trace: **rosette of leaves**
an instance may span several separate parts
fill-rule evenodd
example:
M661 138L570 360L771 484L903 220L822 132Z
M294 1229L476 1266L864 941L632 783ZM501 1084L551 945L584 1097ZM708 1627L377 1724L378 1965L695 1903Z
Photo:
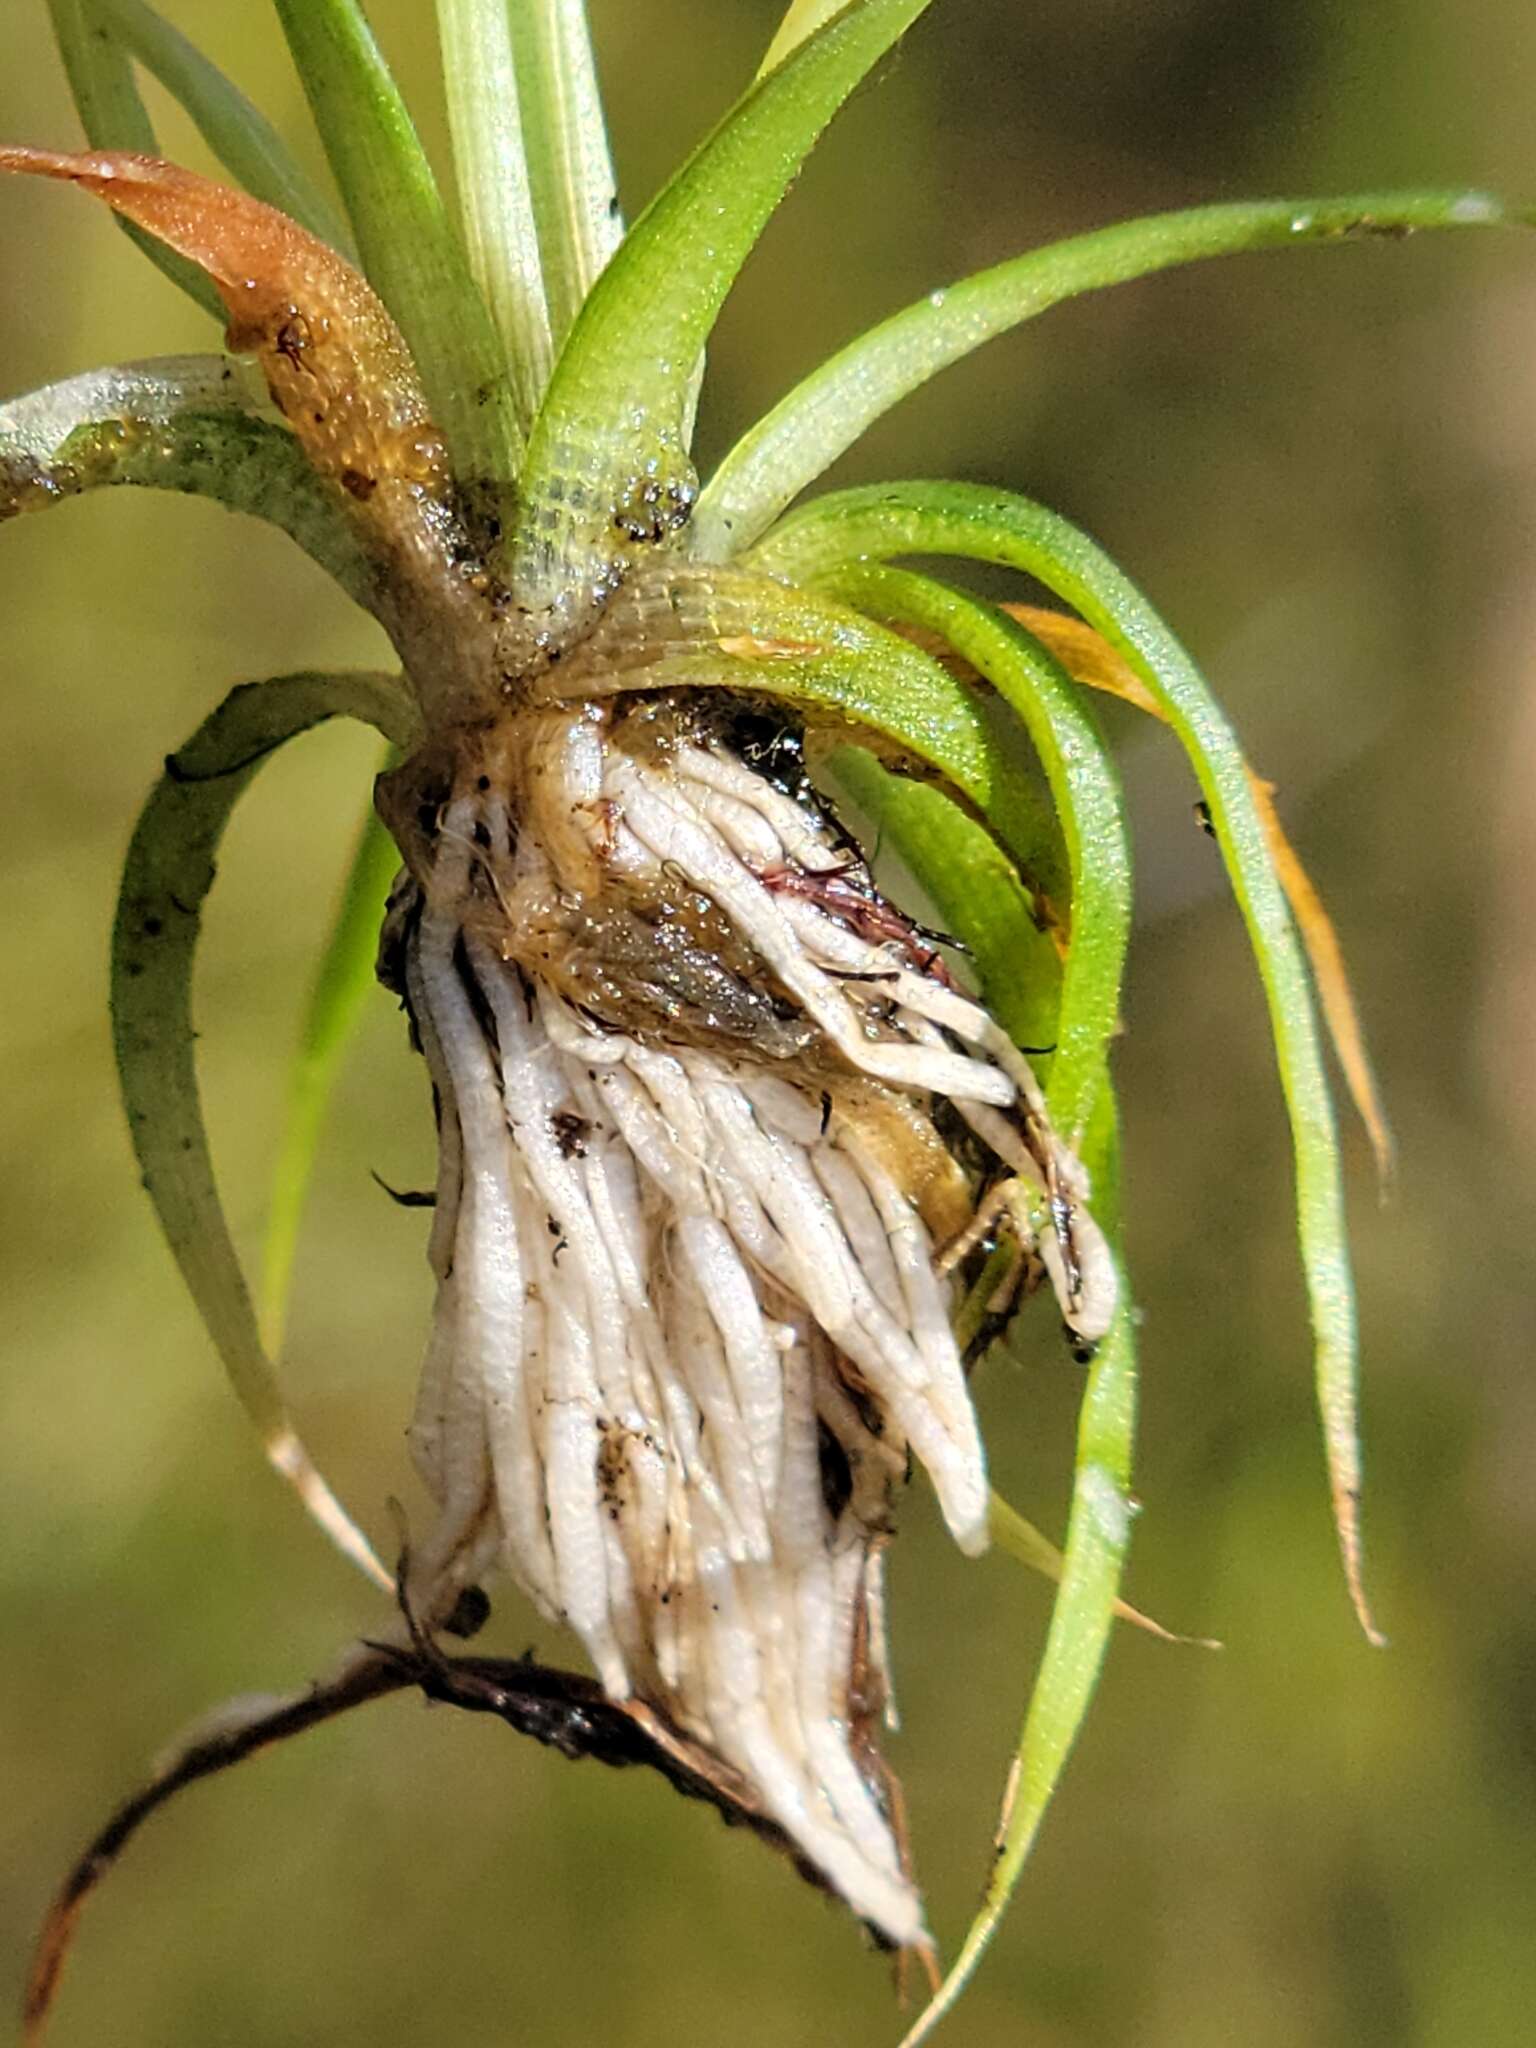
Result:
M1165 623L1085 533L1007 488L915 480L796 501L877 417L970 350L1069 296L1212 256L1511 218L1482 192L1406 192L1220 205L1103 228L940 288L846 346L746 432L701 489L689 449L709 330L759 232L837 107L926 10L927 0L795 0L749 88L626 232L618 209L581 0L438 0L458 207L447 200L356 0L276 0L340 195L316 191L242 93L142 0L51 0L88 150L0 149L0 168L67 182L100 199L225 329L223 352L111 366L0 406L0 511L19 514L118 483L193 492L281 525L391 636L400 674L291 675L237 689L168 761L127 854L114 943L113 1013L124 1099L146 1186L214 1344L270 1458L326 1532L403 1610L320 1688L219 1719L181 1748L81 1860L47 1927L29 2008L40 2029L77 1907L135 1825L181 1784L401 1684L494 1713L570 1754L647 1764L778 1844L890 1945L931 1957L893 1785L875 1746L885 1677L878 1573L910 1451L966 1549L992 1540L1061 1582L977 1916L909 2041L923 2039L961 1993L1016 1883L1099 1676L1118 1596L1130 1525L1136 1317L1122 1250L1112 1055L1132 905L1124 809L1091 696L1113 693L1163 723L1186 756L1253 945L1295 1142L1296 1211L1333 1508L1350 1596L1372 1637L1360 1566L1355 1323L1323 1025L1385 1166L1389 1147L1331 928L1217 704ZM440 1509L437 1525L389 1570L304 1451L272 1365L325 1094L375 962L379 955L431 1070L442 1155L430 1251L439 1294L412 1446ZM273 1203L260 1317L223 1219L199 1106L189 994L200 912L227 817L267 757L334 716L372 723L393 750L316 984ZM1060 1551L988 1488L964 1373L1033 1291L1052 1293L1085 1372L1071 1517ZM599 1680L445 1652L482 1618L481 1578L498 1566L584 1640ZM183 105L229 175L215 183L163 161L136 84L143 68ZM1021 572L1067 609L986 602L902 559L956 557ZM887 897L842 813L896 858L938 932Z

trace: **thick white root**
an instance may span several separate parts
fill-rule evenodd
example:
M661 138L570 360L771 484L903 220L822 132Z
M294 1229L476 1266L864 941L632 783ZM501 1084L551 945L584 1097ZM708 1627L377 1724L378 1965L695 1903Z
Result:
M926 1939L873 1741L884 1700L880 1557L909 1452L927 1468L953 1536L970 1553L985 1546L989 1488L938 1253L968 1213L975 1191L931 1123L935 1102L949 1101L1008 1171L1073 1218L1074 1239L1040 1249L1075 1328L1108 1321L1101 1281L1091 1302L1071 1294L1092 1263L1081 1168L1051 1136L1028 1064L876 898L821 814L706 738L626 745L622 719L585 709L551 716L510 772L459 773L434 822L430 863L397 908L401 977L438 1095L442 1160L431 1254L439 1292L411 1445L441 1515L415 1562L415 1600L436 1616L497 1556L546 1616L577 1631L610 1695L640 1698L733 1769L852 1908L897 1945ZM613 950L606 903L645 904L658 960Z

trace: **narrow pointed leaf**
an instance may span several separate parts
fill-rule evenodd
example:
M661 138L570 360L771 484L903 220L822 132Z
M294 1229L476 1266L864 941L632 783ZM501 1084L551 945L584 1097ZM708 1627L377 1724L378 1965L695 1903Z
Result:
M984 1897L956 1965L909 2037L911 2045L923 2039L960 1996L1002 1917L1093 1695L1113 1617L1125 1618L1161 1637L1169 1633L1118 1598L1130 1522L1129 1483L1135 1408L1134 1316L1121 1275L1122 1305L1091 1369L1080 1421L1077 1476L1065 1556L994 1493L988 1522L998 1547L1061 1584L1037 1684L1031 1699ZM992 663L999 650L985 645L974 622L939 602L959 595L934 585L932 599L910 587L927 579L896 577L867 589L881 611L898 611L932 631L944 630L959 650ZM974 951L991 1008L1007 981L1008 956L992 951L1001 926L998 903L956 889L950 901L956 936ZM1114 1230L1118 1176L1113 1107L1101 1043L1088 1067L1099 1089L1084 1151L1105 1199L1094 1206L1106 1228ZM937 831L904 845L915 879L927 893L942 891L955 852ZM1056 1122L1070 1115L1080 1082L1068 1065L1053 1070L1047 1093ZM1094 815L1101 793L1079 791L1080 763L1066 786L1067 804L1078 813L1067 834L1081 846L1083 815ZM1121 862L1119 901L1104 912L1123 926L1129 914L1128 868ZM1109 949L1098 966L1117 985L1124 944ZM869 777L854 769L854 794L870 795ZM1099 767L1103 796L1115 796L1114 775ZM832 760L840 767L857 750L844 748ZM1090 994L1089 1009L1106 1008Z
M1378 1089L1335 926L1278 816L1274 787L1248 768L1248 778L1276 870L1308 956L1324 1017L1349 1093L1371 1143L1382 1193L1389 1191L1394 1173L1394 1142ZM1036 607L1010 604L1002 607L1053 651L1074 680L1118 697L1166 724L1168 714L1127 663L1094 629L1078 618Z
M291 1068L283 1132L273 1179L264 1249L261 1295L263 1336L270 1357L281 1356L300 1229L324 1120L344 1054L358 1024L366 997L375 987L375 959L387 895L401 860L397 850L370 805L361 829L333 924L312 987L299 1043Z
M1375 1077L1337 932L1316 888L1280 821L1273 786L1249 770L1250 787L1276 873L1284 890L1309 961L1323 1014L1347 1087L1373 1150L1379 1187L1384 1198L1390 1193L1395 1173L1395 1144Z
M1133 1514L1128 1492L1136 1393L1133 1312L1124 1304L1091 1366L1079 1424L1076 1476L1060 1582L1040 1671L1027 1712L981 1902L960 1952L938 1992L904 2040L901 2048L919 2048L958 2001L998 1926L1020 1876L1096 1688L1112 1621L1120 1606L1118 1595Z
M1096 546L1066 521L1015 495L972 486L918 483L836 494L783 522L753 553L754 564L779 574L803 576L860 555L958 554L1020 568L1075 608L1130 665L1164 710L1197 775L1260 970L1293 1135L1299 1234L1316 1346L1315 1373L1341 1556L1352 1601L1368 1639L1380 1642L1364 1593L1359 1522L1360 1470L1357 1412L1357 1333L1336 1129L1308 974L1240 748L1193 663L1145 599Z
M1118 1026L1121 982L1131 918L1130 857L1117 774L1096 726L1060 664L1039 642L996 608L926 577L861 563L834 570L825 581L835 595L882 620L916 626L939 636L994 686L1025 725L1045 771L1065 836L1071 879L1070 941L1063 978L1049 1085L1058 1130L1075 1146L1102 1088L1108 1047ZM1004 977L997 963L987 994Z
M95 149L137 152L151 157L160 154L153 126L137 87L127 46L106 27L96 0L48 0L50 17L71 90L87 140ZM125 218L119 224L162 273L216 319L222 314L218 295L197 268Z
M1097 1686L1113 1618L1126 1618L1160 1636L1168 1633L1119 1599L1132 1512L1129 1493L1136 1407L1135 1313L1122 1272L1119 1312L1091 1367L1080 1416L1073 1502L1064 1555L994 1493L988 1521L993 1538L1004 1551L1058 1581L1059 1588L1042 1661L1009 1777L983 1897L956 1962L902 2046L918 2048L963 1994L1010 1901ZM1113 1094L1101 1066L1101 1087L1084 1145L1084 1157L1095 1179L1097 1217L1112 1239L1118 1230L1118 1138ZM920 865L916 873L926 888L934 885L934 870ZM969 941L975 933L962 912L957 931ZM1051 1110L1059 1117L1062 1102L1055 1096Z
M928 0L857 0L752 90L703 143L641 217L594 287L562 352L530 442L509 575L531 614L528 651L572 637L640 553L672 536L688 520L696 486L685 438L695 365L735 276L808 151L851 90L923 10Z
M127 856L113 935L112 1003L114 1037L126 1114L143 1178L174 1256L239 1398L260 1434L267 1456L342 1551L386 1588L390 1583L367 1542L328 1489L294 1429L258 1332L255 1315L220 1203L203 1120L194 1056L192 977L202 906L214 879L217 850L230 812L264 760L293 736L335 715L354 716L376 725L397 743L409 744L414 732L410 703L396 678L361 674L350 676L299 675L237 689L174 757L141 815Z
M346 495L316 473L293 434L271 410L247 366L227 356L165 358L92 371L0 406L0 518L50 507L93 489L130 485L185 492L265 520L286 532L362 605L372 608L378 597L378 564L350 517Z
M235 181L254 196L285 213L342 253L349 253L350 235L335 206L309 177L267 118L209 58L144 0L88 0L116 41L150 72L187 113L205 141ZM158 154L147 128L142 141L90 136L96 146L135 148Z
M749 546L782 510L901 399L982 344L1067 298L1193 261L1256 250L1340 242L1450 227L1530 223L1531 217L1478 190L1370 193L1320 201L1276 200L1215 205L1123 223L1037 249L934 292L881 323L822 364L741 440L729 454L700 498L692 544L700 558L723 560Z
M526 434L543 394L554 356L526 154L508 0L438 0L439 34L460 204L471 271L500 334L521 429Z
M1040 1034L1085 1044L1086 1058L1061 1065L1061 1086L1052 1061L1049 1091L1056 1126L1072 1134L1078 1072L1090 1073L1099 1091L1094 1117L1102 1117L1107 1093L1107 1042L1092 1043L1081 1030L1082 1014L1107 1018L1106 1036L1118 1013L1118 975L1124 947L1085 948L1073 980L1069 953L1069 985L1055 1018L1051 998L1062 991L1052 947L1042 956L1038 934L1015 875L998 875L999 850L988 845L988 857L978 858L977 828L938 793L890 774L862 750L844 746L829 756L826 765L839 789L848 793L876 826L882 848L889 839L923 892L938 906L947 930L965 949L989 1010L1027 1051L1037 1051ZM954 1319L962 1349L970 1344L985 1321L986 1303L1009 1265L1008 1247L1001 1246L996 1263L989 1262ZM1106 916L1124 929L1129 913L1128 871L1121 875L1123 904L1107 906ZM1104 1215L1113 1219L1114 1187L1105 1190ZM1108 998L1093 985L1096 974L1109 978ZM897 578L882 596L882 608L894 601Z
M987 1009L1017 1043L1036 1051L1055 1042L1061 989L1061 960L1049 930L1040 925L1029 891L995 837L962 810L942 789L891 771L863 747L837 745L818 765L870 825L879 855L894 855L907 869L935 910L941 930L962 941Z
M1042 1673L1023 1736L1019 1769L1023 1796L1012 1805L997 1868L956 1975L933 2010L935 2018L963 1988L1005 1906L1094 1691L1111 1619L1123 1610L1117 1591L1130 1517L1127 1498L1135 1390L1132 1310L1124 1304L1092 1368L1080 1440L1079 1473L1063 1576ZM748 621L744 588L732 585L744 610L735 614L717 585L690 610L673 587L655 612L671 621L690 651L680 659L708 678L707 658L695 650L710 631L719 646L756 646L760 671L799 670L793 693L804 709L804 677L813 657L788 654L819 631L826 651L849 644L830 621L818 627L799 592L784 592L779 610ZM926 607L908 587L921 579L890 578L878 609L940 629L967 653L985 654L993 668L1005 669L1025 646L1057 692L1061 681L1048 656L978 604L979 622L943 604L959 595L939 589ZM1100 787L1084 791L1079 746L1086 753L1087 734L1077 731L1073 748L1062 749L1066 715L1047 737L1072 762L1058 761L1058 781L1076 815L1079 852L1087 848L1081 817L1098 818L1103 800L1113 805L1115 784L1095 743ZM1087 1001L1102 1034L1084 1067L1093 1074L1100 1098L1093 1135L1099 1151L1108 1151L1101 1132L1108 1097L1103 1042L1113 1025L1117 1002L1102 1003L1100 987L1090 985ZM952 898L957 935L984 957L997 934L988 916L1007 900L966 903ZM913 836L902 847L922 888L939 892L945 867L942 839ZM622 607L606 624L591 661L606 663L625 641ZM1105 949L1093 976L1117 991L1123 938ZM1105 1220L1112 1225L1116 1185L1111 1157L1095 1164L1107 1181ZM829 761L858 775L858 749L842 748ZM903 744L920 752L926 735L921 721L902 731ZM873 604L876 584L859 584L859 571L844 567L851 588ZM669 674L666 664L633 672L659 682ZM1123 861L1110 863L1122 894L1129 884ZM1123 935L1125 906L1104 906ZM1082 1085L1075 1067L1064 1070L1073 1093ZM1000 640L982 650L981 623ZM645 644L637 620L630 628L636 647ZM632 598L637 615L647 613L644 594ZM1056 1095L1052 1078L1053 1113L1071 1104ZM712 680L724 681L716 658Z
M466 485L507 483L515 475L521 447L507 361L408 111L356 0L275 0L285 34L356 234L365 273L400 327L418 363L459 477Z
M1116 1229L1118 1180L1113 1104L1106 1063L1109 1036L1114 1030L1130 909L1129 868L1120 821L1118 784L1093 726L1075 717L1055 661L991 608L922 578L877 571L862 563L840 569L832 580L839 592L941 639L993 681L1037 733L1073 854L1073 929L1059 1031L1064 1051L1077 1038L1080 1053L1053 1062L1047 1095L1058 1127L1078 1130L1103 1199L1094 1206L1107 1230ZM989 1524L1000 1548L1061 1583L1044 1658L1027 1714L984 1897L956 1964L908 2040L921 2041L959 1998L1002 1917L1092 1698L1113 1618L1121 1616L1161 1636L1168 1633L1120 1599L1118 1591L1130 1524L1129 1482L1135 1410L1134 1314L1121 1279L1122 1305L1093 1365L1082 1410L1074 1501L1065 1556L994 1494ZM956 935L972 949L993 1010L1008 982L1009 952L995 949L1006 928L1007 898L953 888L948 901ZM921 888L943 892L958 851L937 828L902 847ZM1091 1116L1082 1102L1085 1089L1093 1092Z
M480 655L481 635L462 630L467 611L480 626L480 598L460 569L467 540L458 516L461 501L409 352L389 313L367 282L331 248L253 197L156 159L105 152L74 155L0 147L0 168L77 184L207 268L229 310L228 340L233 351L257 355L272 402L317 478L335 485L331 495L383 571L373 580L372 607L395 641L413 688L444 719L482 712L496 685Z
M336 485L332 494L383 571L374 581L373 609L392 636L413 689L441 724L501 707L499 675L486 656L485 610L479 585L462 570L473 543L460 518L465 502L404 339L370 284L331 248L253 197L158 160L105 152L69 155L0 147L0 168L78 184L206 267L228 307L230 347L258 357L271 399L318 478Z
M112 152L70 154L0 147L0 169L77 184L198 264L215 283L229 318L231 347L259 358L272 399L321 473L339 478L355 470L384 478L403 477L428 490L444 487L442 448L435 441L416 368L397 328L366 282L338 254L272 207L161 160ZM355 493L360 504L372 501L371 493Z
M1040 1672L1028 1708L982 1902L955 1965L903 2046L915 2048L958 2000L1002 1917L1093 1696L1112 1620L1116 1615L1167 1634L1118 1598L1131 1517L1129 1490L1136 1401L1134 1314L1122 1273L1120 1310L1091 1368L1079 1425L1077 1474L1064 1556L994 1493L988 1522L999 1547L1060 1583ZM1101 1059L1099 1092L1084 1144L1084 1157L1095 1179L1095 1215L1112 1236L1118 1228L1118 1147L1113 1097ZM927 891L940 886L945 850L932 840L917 847L913 875ZM973 920L961 898L956 905L956 935L983 951L990 923L983 905ZM1053 1074L1047 1097L1058 1121L1064 1106Z
M552 332L556 349L563 343L593 285L623 239L623 226L583 0L504 0L512 15L532 196Z
M1053 1582L1060 1583L1066 1565L1063 1553L1039 1530L995 1491L990 1496L988 1527L994 1547L1017 1562ZM1121 1599L1114 1601L1113 1615L1159 1640L1178 1646L1217 1650L1224 1646L1217 1639L1191 1636L1171 1631L1150 1616Z

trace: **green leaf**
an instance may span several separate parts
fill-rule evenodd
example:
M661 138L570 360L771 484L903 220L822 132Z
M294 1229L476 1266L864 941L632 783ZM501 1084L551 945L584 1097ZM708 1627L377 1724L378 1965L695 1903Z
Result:
M1018 1044L1035 1050L1055 1042L1061 989L1061 964L1054 942L1038 921L1029 892L1013 864L994 837L939 788L890 771L862 746L840 745L818 765L872 826L878 855L892 854L905 866L933 906L942 930L963 942L988 1011Z
M234 357L190 356L116 365L71 378L0 406L0 519L49 507L96 488L135 485L194 494L275 524L289 535L363 606L375 604L379 572L350 518L344 493L314 470L294 436L271 409L259 377Z
M1321 201L1277 200L1214 205L1118 224L1026 253L923 298L872 329L816 369L732 449L699 499L693 549L702 558L723 560L749 546L787 505L897 402L972 350L1065 299L1184 263L1245 251L1391 236L1424 229L1530 222L1529 213L1510 211L1485 192L1461 190L1371 193Z
M986 757L967 760L963 737L976 737L977 695L912 645L794 588L756 589L749 578L654 575L620 596L590 645L561 674L561 689L727 686L786 695L802 712L834 709L868 723L936 767L986 815ZM836 588L879 612L935 631L993 676L1038 734L1079 866L1077 911L1093 906L1079 928L1074 1011L1062 1021L1079 1050L1054 1070L1047 1095L1054 1119L1066 1128L1090 1079L1097 1096L1083 1154L1096 1178L1095 1215L1112 1231L1119 1198L1104 1053L1115 1022L1129 908L1129 881L1114 773L1059 668L1043 649L989 607L916 577L883 576L847 561L849 551L807 543L792 566L811 576L837 561ZM1019 1784L984 1907L932 2018L956 1998L998 1922L1090 1701L1113 1617L1129 1524L1128 1488L1135 1390L1133 1313L1122 1276L1120 1310L1091 1370L1079 1438L1079 1467L1061 1584L1042 1670L1021 1742ZM1026 921L1001 876L977 865L975 891L955 887L964 814L922 808L937 793L912 784L899 794L914 800L914 816L897 845L915 875L974 953L990 1002L1004 989L1022 995L1018 944ZM892 779L856 747L843 746L827 762L882 826L896 808ZM659 654L660 636L674 635L678 652Z
M522 430L527 433L546 386L554 356L519 100L519 83L507 0L438 0L439 36L459 196L471 270L501 335Z
M623 228L583 0L504 0L511 10L532 195L552 334L556 350L564 342L592 287L623 239Z
M1137 1395L1133 1315L1122 1286L1122 1304L1090 1370L1079 1422L1074 1490L1062 1571L1041 1667L1027 1711L982 1899L959 1954L939 1990L902 2042L902 2048L917 2048L959 2000L997 1928L1018 1881L1097 1685L1118 1599L1132 1516L1128 1487Z
M833 600L737 570L699 571L678 564L643 574L618 594L598 630L554 671L544 695L553 698L590 698L621 690L726 688L785 700L822 726L856 739L858 727L889 740L904 758L935 770L985 818L1034 888L1054 897L1065 889L1056 822L1020 764L1015 721L990 696L961 682L911 642Z
M71 91L87 138L93 148L128 150L153 157L161 154L153 127L137 88L126 48L109 30L94 0L48 0L50 16ZM200 270L131 223L121 221L125 233L166 276L223 326L226 314L216 291Z
M373 988L380 927L392 880L400 865L399 852L370 806L362 824L333 925L315 975L301 1037L291 1068L283 1132L272 1184L264 1251L261 1296L264 1339L270 1357L281 1356L301 1223L324 1120L345 1051L360 1020L365 999Z
M1037 1526L1030 1522L993 1489L990 1497L988 1521L989 1535L998 1549L1041 1576L1059 1584L1065 1568L1064 1554Z
M1121 982L1132 914L1130 857L1118 778L1091 711L1058 662L1026 630L988 604L923 576L859 563L840 567L821 579L837 597L884 621L914 626L937 635L980 672L1021 719L1043 765L1066 839L1071 879L1071 939L1063 979L1050 1082L1054 1121L1068 1143L1077 1146L1101 1089L1109 1044L1118 1026ZM1009 962L998 960L985 987L990 1005L1009 979Z
M185 36L143 0L90 0L107 31L144 67L185 110L217 158L244 189L283 212L346 255L352 252L346 227L328 197L315 186L272 125L228 77Z
M993 1544L1001 1553L1059 1585L1065 1571L1065 1558L1048 1537L993 1490L990 1498L988 1527ZM1219 1651L1224 1645L1217 1639L1177 1634L1123 1600L1115 1601L1114 1616L1169 1644Z
M300 675L237 688L168 763L134 830L124 869L112 947L112 1016L123 1099L143 1179L173 1254L238 1396L261 1436L266 1455L341 1550L386 1589L392 1582L311 1461L293 1426L257 1328L255 1314L219 1198L205 1131L195 1067L191 985L202 906L214 879L216 854L230 812L264 760L294 736L335 715L353 716L375 725L396 743L410 743L415 716L398 680L384 675Z
M1379 1643L1363 1589L1359 1523L1360 1463L1357 1416L1357 1335L1337 1136L1309 977L1237 741L1193 663L1142 595L1086 536L1056 515L1012 494L966 485L911 483L833 495L783 522L753 553L754 563L777 574L814 573L836 559L909 553L962 555L1024 570L1081 613L1126 660L1159 703L1195 770L1260 970L1293 1135L1299 1233L1316 1347L1315 1372L1336 1525L1347 1583L1363 1630Z
M810 148L854 86L923 10L928 0L857 0L752 89L703 143L642 215L593 288L561 354L529 446L507 577L532 615L524 658L583 629L603 596L646 547L658 544L687 522L696 482L686 444L695 366L734 277Z
M414 126L357 0L276 0L279 17L354 228L367 277L387 305L410 347L461 483L507 485L516 475L521 446L507 363L497 331L475 282Z
M1131 902L1118 785L1094 728L1077 724L1061 674L1010 637L1011 623L983 604L921 578L873 571L861 564L840 574L838 588L942 637L995 680L1039 732L1074 855L1074 929L1063 992L1060 1032L1064 1056L1054 1062L1046 1097L1058 1128L1082 1125L1083 1156L1094 1178L1096 1218L1113 1238L1118 1222L1118 1150L1106 1055L1116 1013ZM908 2039L907 2048L923 2039L960 1997L1006 1908L1095 1691L1112 1620L1118 1615L1161 1635L1167 1633L1118 1598L1130 1521L1129 1487L1135 1414L1134 1311L1122 1269L1119 1312L1091 1367L1080 1419L1074 1499L1064 1555L994 1493L988 1524L1001 1549L1060 1583L1041 1669L1029 1704L984 1897L956 1963ZM952 877L964 845L958 822L936 817L900 847L920 887L944 905L956 935L974 954L989 1008L1017 1036L1017 1024L1003 1000L1019 986L1018 915L996 884L967 888ZM858 765L856 749L843 748L831 761L861 803L889 801L876 764ZM1066 1052L1074 1033L1090 1017L1098 1036L1082 1031L1078 1056ZM1078 1113L1084 1085L1094 1088L1091 1115ZM1113 934L1101 944L1091 918L1102 918ZM1105 871L1100 895L1089 880L1100 859Z

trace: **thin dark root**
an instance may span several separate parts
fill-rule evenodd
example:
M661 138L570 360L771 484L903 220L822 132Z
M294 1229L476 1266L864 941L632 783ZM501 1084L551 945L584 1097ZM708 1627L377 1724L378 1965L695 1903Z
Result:
M48 1911L38 1938L23 2000L23 2045L32 2048L41 2040L77 1924L87 1899L111 1870L128 1843L151 1814L184 1787L229 1768L263 1748L296 1735L367 1702L405 1688L412 1679L398 1664L377 1655L350 1665L341 1677L288 1700L246 1721L194 1739L164 1765L150 1781L120 1806L73 1866Z
M431 1701L494 1717L571 1760L589 1758L614 1768L644 1766L656 1770L679 1794L711 1804L729 1826L744 1825L787 1856L804 1879L824 1892L832 1889L757 1802L740 1776L683 1736L656 1710L637 1700L614 1702L590 1677L540 1665L530 1658L500 1659L444 1655L406 1611L412 1640L406 1645L363 1643L337 1676L263 1709L196 1734L114 1813L76 1861L46 1914L36 1945L23 2000L22 2048L39 2048L83 1908L145 1822L183 1788L242 1763L247 1757L377 1699L416 1687ZM875 1928L868 1929L878 1948L891 1947Z
M385 1180L377 1171L370 1169L370 1177L381 1190L397 1205L404 1208L429 1208L437 1206L437 1193L431 1190L398 1189Z

